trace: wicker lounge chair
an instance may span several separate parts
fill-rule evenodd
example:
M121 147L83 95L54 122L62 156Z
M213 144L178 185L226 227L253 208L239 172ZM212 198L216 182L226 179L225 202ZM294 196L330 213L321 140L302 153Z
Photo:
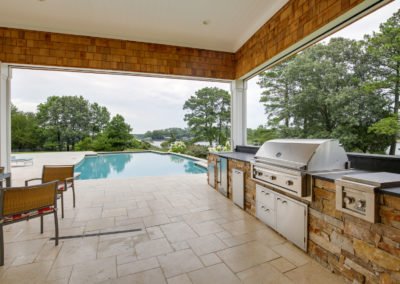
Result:
M0 266L4 265L4 247L3 226L17 222L33 218L40 217L40 232L43 233L43 215L54 214L55 230L55 245L58 245L58 229L57 206L57 181L50 182L38 185L23 187L12 187L0 189Z
M42 178L36 178L25 181L26 187L30 182L39 180L43 183L58 180L58 193L61 198L61 208L62 218L64 218L64 198L63 194L69 188L71 188L73 193L73 206L75 209L75 190L74 179L78 176L76 175L74 176L74 165L44 165L42 173Z
M33 158L16 158L15 156L11 156L11 163L15 166L21 165L26 166L28 164L33 165Z

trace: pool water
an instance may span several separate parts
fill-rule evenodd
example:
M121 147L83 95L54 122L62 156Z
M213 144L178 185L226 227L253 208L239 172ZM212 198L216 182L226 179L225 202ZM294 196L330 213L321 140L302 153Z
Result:
M80 173L80 179L85 180L90 179L113 178L118 178L144 176L160 176L186 174L198 174L205 173L206 169L195 164L196 160L186 158L173 154L162 154L147 152L145 153L128 153L106 154L101 154L93 156L87 156L75 167L75 171Z

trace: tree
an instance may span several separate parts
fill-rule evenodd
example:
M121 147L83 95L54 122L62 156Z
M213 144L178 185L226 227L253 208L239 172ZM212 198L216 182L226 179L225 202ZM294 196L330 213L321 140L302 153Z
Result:
M90 124L90 133L92 137L103 131L110 120L110 114L106 107L101 106L97 103L92 103L89 108L90 118L89 124Z
M277 138L279 137L278 131L275 129L268 129L261 125L256 128L257 129L252 129L248 128L247 131L247 143L253 145L262 145L265 141Z
M98 105L97 103L91 104L81 96L50 96L46 102L38 105L37 119L39 124L45 132L46 140L45 145L51 148L54 144L59 151L66 149L67 151L75 149L75 145L86 137L90 136L92 138L102 131L103 131L109 120L110 115L107 109Z
M220 144L225 144L225 143L229 136L230 130L230 95L227 91L214 87L212 88L206 87L195 92L184 104L183 109L188 111L184 118L197 141L205 140L212 146L214 141Z
M26 112L19 111L13 104L11 107L11 130L12 150L36 150L42 146L43 136L34 113Z
M365 39L368 45L368 53L373 59L374 64L371 65L375 78L375 87L380 90L382 95L389 101L388 107L395 117L399 118L400 97L400 9L384 23L383 22L380 26L379 32L374 32L372 36L366 36ZM391 142L389 154L394 155L396 148L396 137L399 134L391 136Z
M124 150L129 147L133 137L131 133L132 129L129 124L125 123L125 119L121 115L117 114L111 120L104 130L104 135L109 142L106 143L110 145L110 150Z
M376 151L376 146L373 140L377 136L368 130L370 126L389 115L387 108L387 102L372 84L373 74L370 67L372 63L365 42L339 38L335 38L326 43L316 44L288 61L266 72L262 73L258 82L264 90L260 100L264 105L266 113L269 119L267 123L268 127L277 129L280 137L319 138L338 138L348 151ZM380 147L387 147L382 142Z

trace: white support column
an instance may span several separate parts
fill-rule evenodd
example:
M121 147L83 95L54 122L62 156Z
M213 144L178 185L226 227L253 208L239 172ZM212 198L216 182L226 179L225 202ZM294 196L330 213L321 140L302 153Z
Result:
M8 65L0 62L0 166L5 167L7 172L11 170L11 72Z
M232 93L231 102L231 136L232 150L238 145L245 145L247 137L246 124L246 109L247 111L246 102L247 104L246 95L246 84L244 80L236 80L231 82L231 95Z

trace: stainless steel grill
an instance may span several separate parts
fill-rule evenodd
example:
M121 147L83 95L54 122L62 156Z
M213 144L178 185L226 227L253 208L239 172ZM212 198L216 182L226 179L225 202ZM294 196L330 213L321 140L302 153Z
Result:
M271 186L300 197L307 196L310 194L310 188L307 184L306 174L311 173L322 172L347 169L349 165L348 159L343 147L339 144L338 140L330 139L276 139L265 142L260 148L256 154L252 166L252 179Z

